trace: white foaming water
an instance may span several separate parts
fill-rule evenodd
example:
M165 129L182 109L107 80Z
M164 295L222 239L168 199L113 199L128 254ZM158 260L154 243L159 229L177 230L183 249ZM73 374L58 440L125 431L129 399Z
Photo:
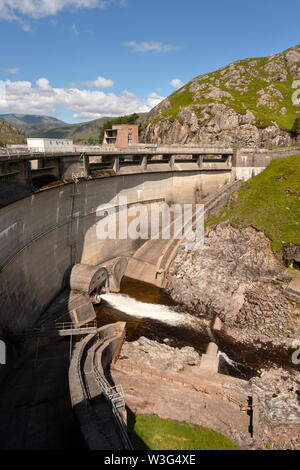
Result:
M192 320L195 320L190 315L176 312L172 308L163 305L151 304L138 301L135 299L123 294L107 294L101 296L111 307L133 317L153 319L171 325L191 324Z
M228 364L232 367L236 369L239 372L241 376L245 376L240 370L238 366L242 364L237 363L228 357L226 353L220 351L218 354L218 357L223 359Z

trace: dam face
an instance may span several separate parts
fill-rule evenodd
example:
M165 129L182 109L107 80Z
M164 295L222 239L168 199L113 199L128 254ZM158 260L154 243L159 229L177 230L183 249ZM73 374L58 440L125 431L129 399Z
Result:
M0 328L7 332L14 333L33 327L49 304L62 290L66 273L71 266L77 263L96 265L121 255L128 255L136 250L144 241L122 240L99 240L96 231L98 221L97 208L102 205L118 206L118 198L126 196L129 205L137 202L147 204L158 200L177 203L196 203L231 181L231 168L227 171L190 171L132 174L102 178L67 184L39 191L31 196L8 205L0 209L0 295L1 299Z

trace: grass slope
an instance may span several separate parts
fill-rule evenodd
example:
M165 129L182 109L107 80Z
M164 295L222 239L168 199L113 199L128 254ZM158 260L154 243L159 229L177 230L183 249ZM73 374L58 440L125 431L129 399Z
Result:
M234 200L221 210L219 214L208 219L207 225L229 220L232 225L238 227L252 226L258 230L263 231L270 240L273 251L280 251L290 243L300 245L300 155L275 160L259 175L244 183L238 192L236 200Z
M185 423L180 423L175 421L162 419L156 416L137 416L129 415L128 429L130 438L135 450L229 450L238 450L238 447L226 437L210 429L199 426L195 426Z

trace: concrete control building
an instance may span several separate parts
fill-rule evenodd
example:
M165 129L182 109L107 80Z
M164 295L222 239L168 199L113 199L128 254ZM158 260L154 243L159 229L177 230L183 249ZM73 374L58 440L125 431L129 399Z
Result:
M40 138L28 138L27 143L28 149L33 152L73 152L73 141L71 140L54 139Z
M135 145L139 143L139 130L137 125L113 125L111 129L106 129L104 136L103 145L111 145L121 149L122 148L127 147L131 145Z

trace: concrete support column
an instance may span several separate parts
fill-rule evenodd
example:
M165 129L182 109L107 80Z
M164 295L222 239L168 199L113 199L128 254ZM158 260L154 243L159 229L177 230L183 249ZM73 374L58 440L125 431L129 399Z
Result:
M203 168L203 159L204 159L203 155L199 155L198 160L197 162L200 169Z
M70 179L74 179L75 177L86 178L90 175L89 164L89 157L84 154L80 155L64 157L61 157L61 168L62 178L67 180Z
M147 164L148 162L147 155L143 155L141 159L141 167L143 171L147 171Z
M200 369L208 373L212 373L214 374L218 373L219 365L218 348L217 344L213 343L209 343L206 354L203 354L201 358Z
M232 164L233 167L241 166L239 165L240 161L240 155L241 153L239 149L235 149L233 153Z
M175 169L175 156L173 155L172 154L169 158L169 164L172 171Z
M4 162L0 164L0 184L4 184L16 182L26 185L31 185L32 178L31 175L31 165L29 160L25 160L17 162Z
M82 156L83 160L84 173L85 172L87 177L89 177L91 175L90 166L90 157L87 155L83 154Z
M120 168L120 157L116 156L115 158L114 156L113 169L116 174L119 172Z

